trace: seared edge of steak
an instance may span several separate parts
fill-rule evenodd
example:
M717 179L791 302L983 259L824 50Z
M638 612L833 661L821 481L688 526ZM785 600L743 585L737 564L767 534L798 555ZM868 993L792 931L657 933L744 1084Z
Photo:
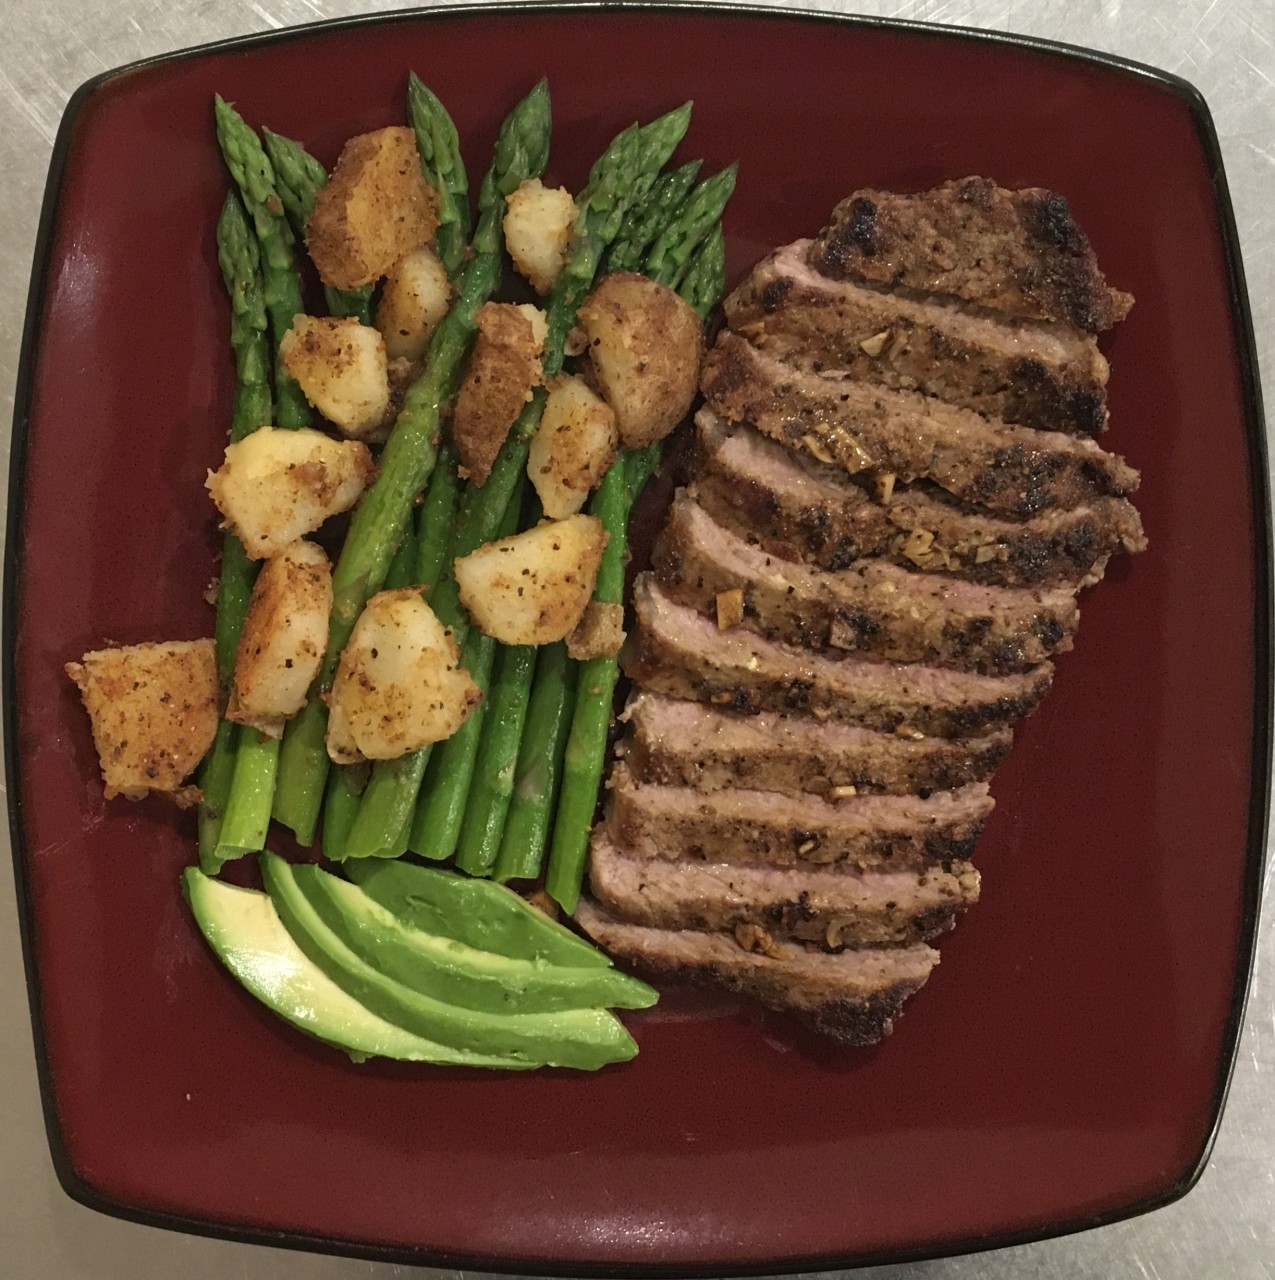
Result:
M650 927L732 931L742 925L758 926L775 937L806 942L834 952L849 946L905 944L930 940L951 929L958 915L978 900L980 874L967 862L954 862L949 870L931 867L920 873L877 871L850 874L735 864L671 862L628 857L616 848L603 829L593 835L589 856L592 893L616 918Z
M997 422L922 395L796 369L757 349L740 336L723 332L703 364L702 387L709 406L725 421L749 423L765 435L851 473L883 473L905 481L927 478L959 499L1003 515L1026 519L1054 507L1073 507L1104 495L1125 496L1137 489L1138 473L1120 458L1099 448L1092 440Z
M624 760L638 782L692 787L704 791L733 787L814 794L834 798L851 792L923 795L989 779L1012 748L1012 733L1007 728L975 739L924 738L917 740L810 717L763 712L750 716L640 690L633 694L623 715L629 729L623 741Z
M682 489L674 499L652 561L657 577L673 598L704 611L713 611L719 596L736 590L742 594L742 624L768 637L809 648L827 647L893 662L922 662L997 675L1025 670L1070 647L1080 617L1074 594L1069 588L1020 589L985 586L942 575L910 571L877 558L858 560L844 570L823 570L773 556L716 522Z
M971 783L957 791L940 791L928 796L858 794L835 802L808 795L736 788L705 793L690 788L636 783L624 763L617 763L610 776L605 829L619 850L651 859L687 859L843 870L885 867L915 869L969 859L994 804L986 782Z
M1044 188L1005 189L982 177L967 177L910 195L867 188L855 191L836 206L829 223L810 246L809 261L816 270L831 277L892 285L952 296L1005 313L1068 323L1091 333L1106 329L1126 317L1134 298L1107 285L1086 235L1072 218L1066 199Z
M847 950L834 954L814 951L757 933L750 942L765 949L747 950L730 934L650 929L617 921L586 898L578 906L574 919L590 937L612 955L649 972L687 981L709 981L755 998L771 1008L795 1014L822 1033L842 1043L856 1046L873 1045L889 1033L904 1001L926 982L939 957L935 950L923 944L906 947Z
M625 674L641 687L743 713L770 711L807 713L913 738L929 735L957 738L976 736L1008 726L1033 711L1050 686L1053 669L1048 662L1019 675L992 677L917 664L890 664L824 656L810 651L793 650L739 627L723 631L704 615L670 600L648 573L635 580L634 605L638 624L621 657Z
M800 241L769 254L723 303L730 328L796 366L817 371L835 371L892 389L918 391L964 409L1037 429L1091 436L1103 430L1107 422L1106 384L1110 370L1093 337L1065 326L982 314L958 303L825 278L805 261L810 242Z
M1109 555L1144 551L1146 540L1138 512L1126 498L1098 497L1073 508L1049 510L1026 521L1013 521L970 510L925 483L894 485L888 501L876 501L863 482L765 436L743 423L729 424L705 407L697 414L695 498L714 519L756 539L767 550L786 559L801 559L825 569L842 569L863 556L879 556L901 566L953 574L973 581L1002 586L1060 585L1088 586L1101 579Z

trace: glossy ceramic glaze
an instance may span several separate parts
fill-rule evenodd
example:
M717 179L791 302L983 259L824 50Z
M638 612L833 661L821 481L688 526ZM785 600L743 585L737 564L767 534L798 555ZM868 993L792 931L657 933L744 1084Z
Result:
M95 83L73 103L57 153L16 422L7 628L9 774L28 961L54 1155L67 1190L90 1204L158 1222L272 1240L515 1269L769 1270L945 1250L1039 1235L1149 1207L1189 1187L1210 1142L1227 1077L1255 922L1268 770L1267 540L1260 414L1224 191L1204 106L1179 83L1036 47L910 28L833 23L782 15L571 10L444 14L322 29L144 66ZM194 852L193 821L159 803L103 802L86 721L61 664L102 643L208 635L217 535L201 483L223 442L233 383L212 230L227 182L212 132L213 91L331 162L346 135L398 121L409 67L437 91L455 115L476 182L501 116L541 73L550 76L556 126L549 177L574 189L615 129L693 96L697 111L683 154L742 165L726 226L733 279L771 245L815 231L839 197L858 185L913 188L972 173L1065 192L1112 282L1138 297L1131 318L1103 343L1113 365L1109 445L1144 471L1139 503L1152 546L1085 597L1078 643L993 784L998 806L979 849L984 901L942 945L943 963L887 1042L872 1051L837 1050L737 1006L671 992L656 1010L628 1019L642 1047L636 1062L589 1077L558 1072L512 1077L348 1061L275 1020L216 967L187 914L177 879Z

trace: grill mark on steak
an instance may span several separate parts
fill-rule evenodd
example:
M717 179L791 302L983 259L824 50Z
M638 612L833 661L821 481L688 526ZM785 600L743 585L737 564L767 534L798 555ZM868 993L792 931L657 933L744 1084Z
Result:
M808 262L824 275L945 295L1021 317L1065 322L1091 332L1107 329L1125 317L1133 304L1132 296L1107 286L1087 237L1072 218L1066 199L1043 188L1007 190L984 178L971 176L911 195L868 189L853 192L836 207L828 224L811 245Z
M757 541L764 549L778 556L837 571L866 556L879 556L901 566L948 573L978 582L1001 586L1068 585L1079 588L1100 581L1110 554L1139 552L1147 546L1139 514L1125 498L1096 498L1071 509L1047 511L1024 522L1006 520L968 509L925 483L895 486L889 503L876 502L862 484L838 469L791 450L742 424L727 424L706 407L696 416L695 498L714 519Z
M889 473L908 481L927 478L957 498L1009 517L1027 519L1053 508L1069 508L1107 496L1127 496L1137 488L1138 472L1089 440L995 422L913 392L894 391L846 379L799 371L760 351L735 334L724 333L705 361L702 384L709 407L729 423L749 423L765 435L851 473Z
M732 787L822 795L848 787L869 794L927 794L989 779L1012 748L1012 735L1007 729L974 739L925 738L917 740L808 717L762 712L749 716L639 690L631 697L623 717L628 726L624 760L636 781L690 787L704 792Z
M583 899L574 917L587 934L612 955L654 974L695 981L710 981L757 999L769 1007L791 1012L824 1034L846 1045L873 1045L889 1033L904 1001L923 985L939 958L936 951L925 945L847 950L831 954L808 950L799 945L755 934L750 939L759 950L745 950L731 934L650 929L617 921L592 902Z
M719 594L739 589L743 599L743 625L767 637L807 647L828 647L893 662L923 662L999 675L1027 669L1068 648L1080 617L1073 592L1065 588L1023 590L981 586L947 576L908 571L880 559L857 560L844 570L826 571L772 556L717 523L682 489L673 501L653 561L657 577L673 599L710 613Z
M832 952L851 946L908 944L930 940L951 929L957 917L979 898L979 873L967 862L953 863L950 870L931 868L920 874L891 871L851 874L732 864L677 864L625 857L602 830L593 835L590 853L590 881L593 894L611 915L628 923L664 929L733 930L742 925L758 926L774 937L812 944Z
M809 241L798 241L767 256L723 304L731 329L800 368L845 373L865 382L899 390L913 390L991 417L1039 429L1091 436L1105 429L1108 366L1093 337L1066 326L979 313L964 304L822 277L806 262ZM781 293L771 287L780 280L788 281Z
M739 627L722 632L706 617L669 599L647 573L635 580L634 606L638 624L622 655L623 670L637 685L676 697L693 699L738 712L774 711L804 713L907 736L916 734L958 738L973 737L1007 727L1031 712L1047 691L1053 674L1049 662L1019 675L992 677L917 664L890 664L846 658L832 659L807 651L795 651Z
M834 803L811 796L739 788L705 793L688 788L637 784L622 763L611 774L606 829L615 846L629 854L645 858L833 868L840 870L879 868L916 870L968 860L994 803L984 782L972 783L956 792L942 791L929 796L859 795Z

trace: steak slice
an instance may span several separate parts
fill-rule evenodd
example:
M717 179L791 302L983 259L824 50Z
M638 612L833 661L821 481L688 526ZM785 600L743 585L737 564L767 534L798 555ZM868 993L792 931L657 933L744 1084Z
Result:
M1107 286L1088 239L1072 218L1065 198L1042 188L1007 190L986 179L972 176L911 195L862 188L836 206L830 221L810 247L808 262L823 275L946 295L1017 316L1063 322L1091 332L1107 329L1127 315L1134 298Z
M850 379L798 370L757 349L739 336L724 332L706 358L701 383L709 406L725 421L750 423L763 434L851 473L886 473L906 481L927 478L958 498L998 514L1023 519L1056 507L1071 508L1103 496L1126 496L1136 490L1139 474L1122 459L1101 449L1091 440L990 421L976 413L912 392L891 390Z
M803 368L841 372L892 389L918 391L981 414L1039 429L1091 436L1105 429L1108 366L1094 338L1066 326L978 313L967 305L826 278L806 262L810 241L798 241L765 257L723 305L731 329Z
M709 791L733 787L816 794L834 799L850 792L923 795L989 779L1013 746L1008 728L974 739L924 738L917 740L808 717L762 712L750 716L640 690L631 697L623 716L629 728L624 743L625 761L635 780Z
M1071 509L1054 509L1026 521L1009 521L969 510L924 482L894 486L889 502L876 502L863 485L839 470L768 439L746 425L726 423L704 408L697 416L697 470L693 490L697 500L714 519L750 536L775 555L840 570L858 558L875 555L896 563L1000 586L1058 585L1087 586L1099 581L1111 553L1144 551L1146 542L1137 510L1124 498L1096 498Z
M828 647L894 662L923 662L998 675L1025 670L1070 647L1080 617L1074 594L1069 588L1009 588L982 586L946 575L912 572L880 559L863 559L840 571L826 571L776 557L715 522L683 489L675 498L653 557L657 577L673 599L710 613L721 595L734 591L742 593L742 625L767 637L807 647Z
M969 859L994 804L985 782L973 783L957 791L936 792L929 797L894 795L856 795L834 802L812 796L744 789L702 792L690 788L637 784L622 762L612 768L605 830L618 848L631 855L653 859L677 859L812 868L884 868L917 870Z
M847 1045L870 1046L889 1034L904 1001L924 984L939 959L937 951L925 945L847 950L832 955L768 937L762 930L742 931L743 938L758 950L746 950L731 934L650 929L617 921L589 900L581 900L574 919L594 941L618 959L657 974L689 981L712 982L756 999L770 1008L791 1012L823 1034Z
M634 604L638 625L621 658L626 675L641 687L742 712L778 711L808 713L906 737L929 735L964 739L1001 729L1032 712L1049 688L1053 670L1048 662L1019 675L992 677L917 664L890 664L824 656L779 645L741 627L722 631L708 618L671 600L647 573L634 583Z
M626 857L601 830L593 835L590 853L590 879L593 894L613 916L630 923L666 929L733 930L740 926L759 926L774 937L806 942L834 952L848 946L906 944L930 940L953 928L957 916L978 900L980 874L967 862L952 863L950 871L932 867L920 874L897 871L870 871L854 874L745 865L662 861Z

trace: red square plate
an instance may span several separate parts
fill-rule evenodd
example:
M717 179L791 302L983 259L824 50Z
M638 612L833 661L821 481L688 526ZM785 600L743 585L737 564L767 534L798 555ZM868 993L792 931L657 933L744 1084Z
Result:
M86 1204L153 1223L273 1243L502 1270L701 1272L802 1269L983 1247L1110 1221L1183 1195L1200 1171L1219 1117L1241 1020L1255 930L1270 771L1269 530L1262 416L1236 238L1209 113L1193 88L1167 75L1075 50L969 32L763 11L535 5L349 21L194 51L98 77L75 95L57 141L36 260L15 423L6 596L6 750L26 956L52 1148L66 1190ZM1138 297L1132 316L1104 344L1113 362L1110 445L1140 467L1149 553L1118 565L1085 600L1080 640L993 786L999 805L979 850L985 899L943 946L943 964L887 1042L871 1052L812 1047L780 1023L674 996L632 1023L642 1047L636 1062L592 1077L553 1071L513 1077L346 1061L264 1013L212 962L188 916L176 882L194 852L193 822L156 803L104 803L85 719L61 664L102 642L207 635L216 536L201 482L224 441L233 381L212 230L227 183L211 126L214 91L331 161L347 135L401 120L406 72L414 67L455 113L473 174L483 171L499 119L538 76L549 75L556 119L549 178L575 189L613 131L692 97L697 110L682 154L742 163L727 226L733 280L768 247L814 231L840 197L860 184L910 189L973 173L1066 193L1110 280Z

